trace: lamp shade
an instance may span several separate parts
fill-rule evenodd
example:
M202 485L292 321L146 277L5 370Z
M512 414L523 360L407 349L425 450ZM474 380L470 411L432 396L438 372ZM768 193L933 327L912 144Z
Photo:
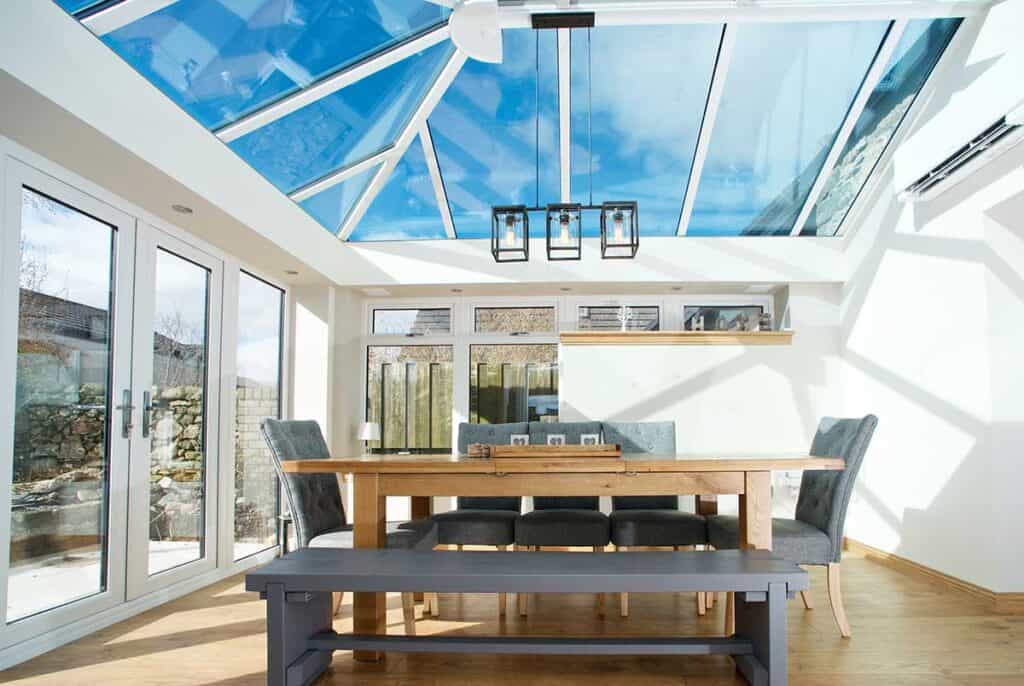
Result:
M359 434L359 440L366 441L376 441L380 440L380 427L379 423L373 422L364 422L361 426Z

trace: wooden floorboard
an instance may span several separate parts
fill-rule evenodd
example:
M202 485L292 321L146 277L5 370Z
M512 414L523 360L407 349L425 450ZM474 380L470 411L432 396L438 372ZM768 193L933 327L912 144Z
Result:
M854 638L840 640L828 607L823 569L811 569L814 610L805 611L799 599L789 602L790 682L793 686L903 685L908 686L1024 686L1024 617L992 614L987 603L970 595L850 554L843 562L843 587ZM255 686L264 683L265 653L263 603L243 590L240 576L208 588L90 636L0 674L0 682L46 686L153 685ZM354 663L350 653L337 653L331 671L317 683L325 685L541 685L729 686L743 684L727 657L569 657L433 655L392 655L382 664ZM419 619L417 629L421 634L444 633L483 634L685 634L712 635L721 630L724 603L720 603L704 617L696 616L694 596L630 594L630 618L613 613L599 620L593 595L537 596L527 619L510 612L504 621L498 621L496 596L441 596L441 619ZM402 632L401 606L397 595L388 597L389 632ZM347 594L336 631L351 630L351 595Z

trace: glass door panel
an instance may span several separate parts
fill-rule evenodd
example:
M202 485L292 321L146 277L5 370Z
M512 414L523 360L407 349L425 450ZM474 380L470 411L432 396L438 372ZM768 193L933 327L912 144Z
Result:
M147 274L147 279L137 278L135 355L136 401L141 408L141 425L133 439L131 516L129 522L129 596L134 597L211 569L216 561L214 501L216 465L220 322L221 262L151 227L146 227L137 252L137 274Z
M123 599L126 489L131 414L121 412L130 377L132 261L135 227L130 217L17 161L7 160L8 180L4 191L7 224L0 236L2 291L3 359L12 363L0 370L0 383L14 390L0 402L0 441L13 448L0 502L9 536L0 553L2 631L0 645L10 644L109 607Z

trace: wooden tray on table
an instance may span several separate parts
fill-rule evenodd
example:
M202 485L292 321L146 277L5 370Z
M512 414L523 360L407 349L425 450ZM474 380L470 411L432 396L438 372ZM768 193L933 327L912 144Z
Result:
M497 445L489 446L490 458L495 459L543 459L547 460L568 459L576 460L583 459L619 459L622 455L621 447L616 444L602 444L598 445Z

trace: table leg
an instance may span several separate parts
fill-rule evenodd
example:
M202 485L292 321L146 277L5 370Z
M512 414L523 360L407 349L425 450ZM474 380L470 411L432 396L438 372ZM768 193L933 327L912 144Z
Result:
M718 495L695 495L695 512L701 516L718 515Z
M433 500L431 496L410 496L410 515L412 520L425 519L431 517ZM414 601L419 602L424 602L424 596L423 592L414 593Z
M383 548L386 544L386 498L381 494L379 476L375 474L356 474L353 481L354 499L354 547L359 548ZM354 633L359 634L386 634L386 595L382 593L353 593ZM360 661L379 661L384 655L378 652L356 651L353 656Z
M771 471L747 471L744 480L744 493L739 496L739 544L741 549L753 549L772 550L771 495ZM726 623L725 634L729 636L735 634L735 594L729 593L726 600Z

